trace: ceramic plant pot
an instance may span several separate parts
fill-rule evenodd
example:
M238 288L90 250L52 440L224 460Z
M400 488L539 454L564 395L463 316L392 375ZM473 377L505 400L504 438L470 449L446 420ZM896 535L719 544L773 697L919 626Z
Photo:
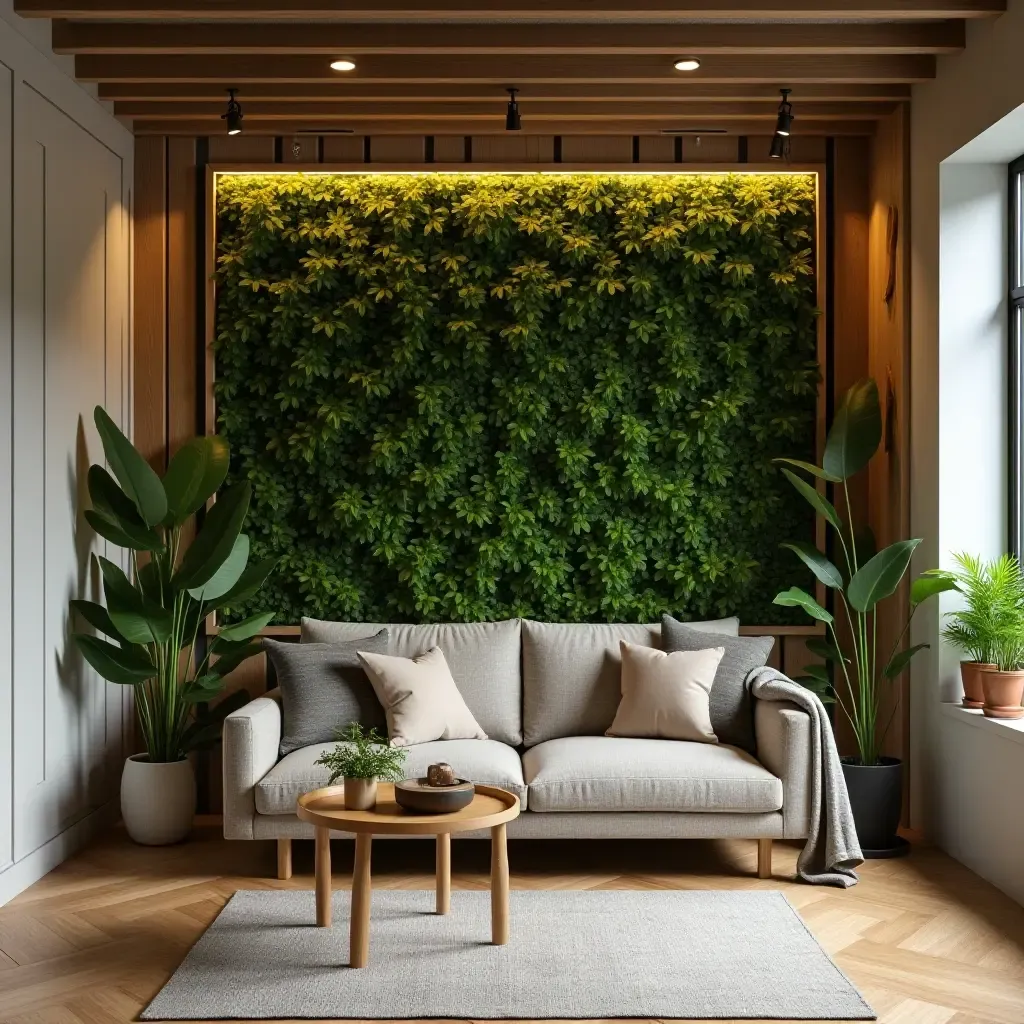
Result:
M971 661L960 662L960 668L964 694L962 701L964 707L974 709L981 709L984 705L985 701L982 683L982 673L996 668L995 664Z
M897 758L881 757L877 765L862 765L854 758L843 758L841 762L859 842L866 859L873 859L903 856L909 847L897 834L901 816L902 798L902 762Z
M1024 698L1024 671L999 672L993 669L981 672L981 679L984 695L984 716L1003 719L1018 719L1024 717L1024 707L1021 702Z
M372 810L377 802L377 779L344 778L344 792L345 808L353 810Z
M190 832L196 807L196 788L192 764L186 759L168 763L150 762L148 754L136 754L126 759L121 784L121 813L127 832L135 842L144 845L169 845L182 841Z

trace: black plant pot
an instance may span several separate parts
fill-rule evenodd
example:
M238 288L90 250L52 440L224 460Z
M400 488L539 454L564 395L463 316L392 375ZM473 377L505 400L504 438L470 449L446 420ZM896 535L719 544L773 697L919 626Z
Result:
M901 816L902 798L902 760L883 756L877 765L867 766L860 764L857 758L842 758L842 765L858 837L865 859L900 857L909 852L909 844L897 834Z

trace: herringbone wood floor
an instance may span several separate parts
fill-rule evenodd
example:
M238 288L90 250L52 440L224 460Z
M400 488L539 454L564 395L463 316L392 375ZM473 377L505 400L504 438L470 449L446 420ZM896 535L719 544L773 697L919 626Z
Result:
M782 888L816 936L874 1006L884 1024L1022 1024L1024 1020L1024 909L942 853L918 845L908 860L869 862L857 887L845 891L792 884L797 846L776 843L774 880L758 881L754 876L756 845L753 841L636 843L523 843L510 844L513 888ZM229 843L219 838L216 823L200 825L189 844L155 850L133 846L119 829L98 841L0 910L0 1023L5 1024L112 1024L134 1020L236 888L312 888L312 843L296 843L294 878L286 883L275 880L275 852L271 843ZM432 888L432 844L378 841L373 855L375 887ZM453 888L487 888L487 846L456 842L453 846ZM349 844L335 844L335 886L347 886L351 865Z

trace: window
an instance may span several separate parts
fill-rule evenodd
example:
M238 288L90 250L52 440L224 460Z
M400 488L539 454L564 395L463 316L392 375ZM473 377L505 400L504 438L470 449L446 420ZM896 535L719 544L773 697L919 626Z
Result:
M1011 164L1009 170L1009 342L1008 346L1009 366L1009 428L1010 485L1009 532L1010 550L1020 558L1024 558L1024 460L1024 369L1024 155Z

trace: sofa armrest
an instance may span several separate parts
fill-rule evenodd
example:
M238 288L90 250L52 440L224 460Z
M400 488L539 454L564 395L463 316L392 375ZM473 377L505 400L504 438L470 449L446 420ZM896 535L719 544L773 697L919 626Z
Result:
M223 831L226 839L254 839L253 823L256 813L255 786L274 766L279 758L282 722L280 703L280 691L275 689L228 715L224 720L222 769L223 775Z
M783 782L783 838L806 838L810 825L810 798L812 781L811 746L811 717L792 702L755 700L755 732L758 760Z

